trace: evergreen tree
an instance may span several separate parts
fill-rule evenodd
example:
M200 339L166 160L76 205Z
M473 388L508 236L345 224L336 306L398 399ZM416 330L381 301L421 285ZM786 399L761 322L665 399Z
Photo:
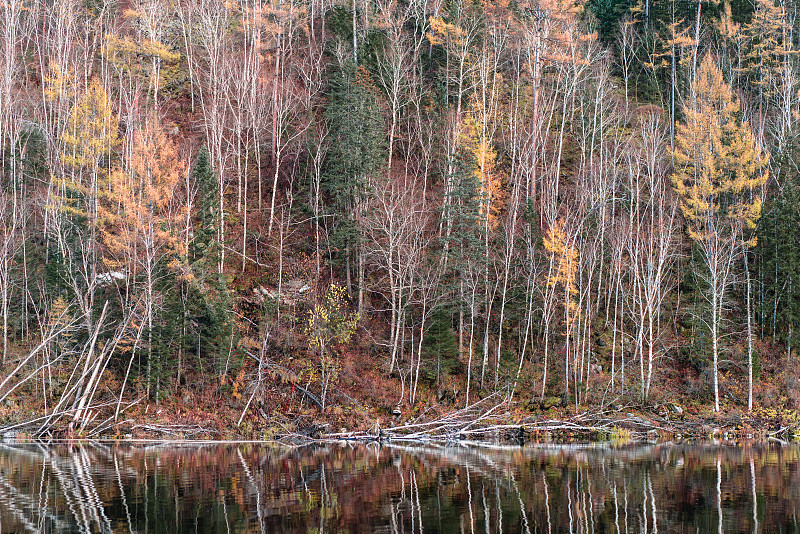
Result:
M194 234L189 244L189 275L181 291L184 304L184 348L195 352L201 363L203 355L212 360L221 375L226 371L223 365L229 347L232 334L232 323L230 315L231 299L224 274L218 272L221 254L221 245L218 240L218 232L221 221L219 210L218 182L211 165L208 150L204 147L199 153L192 170L192 177L197 193L197 217Z
M474 351L475 328L480 299L483 293L481 285L487 259L484 253L484 232L486 228L480 208L484 205L474 154L468 150L462 150L457 153L451 166L452 174L448 177L447 196L444 203L443 224L446 228L444 234L444 253L455 299L454 305L458 310L459 351L467 356L466 401L469 401L470 384Z
M217 240L218 229L220 220L218 196L218 183L211 165L209 153L205 145L198 154L192 170L192 180L196 189L197 201L197 223L194 229L194 234L190 243L189 258L192 264L199 267L201 263L208 268L214 268L219 259L219 244Z
M366 69L347 65L335 77L331 86L329 105L325 111L325 117L329 125L330 137L325 184L326 191L331 199L333 226L330 238L332 246L344 253L342 259L346 266L348 292L352 294L351 275L351 263L355 253L358 267L359 297L359 311L363 303L363 255L361 249L361 233L357 225L366 208L365 190L368 183L377 177L385 158L384 121L377 97L378 91Z
M430 326L426 333L423 349L423 354L428 365L426 367L426 373L430 380L435 380L438 386L441 382L442 376L449 375L461 370L458 358L459 354L458 345L452 324L452 312L445 307L441 307L431 315Z
M800 174L794 162L797 156L798 146L793 141L787 153L776 159L775 166L779 171L777 179L781 186L780 191L770 204L766 214L759 222L757 233L758 243L754 251L760 262L760 285L762 289L760 312L762 325L766 327L774 343L777 339L784 341L789 355L794 350L798 324L800 320L800 234L796 231L800 224Z

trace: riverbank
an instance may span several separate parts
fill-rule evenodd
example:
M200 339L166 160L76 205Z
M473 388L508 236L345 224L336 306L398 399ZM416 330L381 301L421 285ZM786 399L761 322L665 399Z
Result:
M717 413L705 406L689 411L674 403L647 407L618 405L599 409L555 407L535 412L520 409L519 403L510 403L497 393L458 409L441 405L431 405L410 413L383 414L377 409L366 412L375 414L350 427L342 426L341 409L334 408L323 413L311 408L281 412L270 409L267 403L250 404L244 413L240 402L218 400L210 404L188 396L155 403L136 402L124 407L116 421L100 408L92 415L91 424L80 426L71 418L49 418L30 403L6 402L0 409L0 433L5 439L34 438L81 439L248 440L277 440L295 443L321 440L378 441L454 441L469 440L516 443L553 443L610 441L637 442L660 440L788 441L800 437L800 426L792 410L756 409L751 413L735 408Z
M779 439L790 440L800 429L794 366L783 365L779 353L762 358L753 411L746 410L746 383L741 373L723 373L721 412L715 412L710 396L697 376L665 366L646 404L638 402L638 390L613 385L611 371L602 365L592 374L577 406L573 397L542 396L536 391L541 377L523 374L519 386L510 400L508 390L479 389L477 379L468 395L463 387L464 377L457 375L420 383L413 403L401 377L385 372L370 359L368 349L343 353L323 411L317 374L304 375L305 360L286 355L269 361L266 373L249 358L238 369L221 379L198 370L182 375L180 384L164 384L159 398L148 397L144 384L135 381L122 388L123 374L109 367L95 382L91 395L77 394L80 383L71 376L71 365L52 365L49 375L35 375L36 361L28 361L29 370L14 369L25 359L26 349L19 347L19 358L9 361L2 373L9 378L0 398L0 436L43 438L210 440L279 440L297 442L324 439L368 441L400 439L413 440L476 440L513 442L636 441L696 439L759 440Z

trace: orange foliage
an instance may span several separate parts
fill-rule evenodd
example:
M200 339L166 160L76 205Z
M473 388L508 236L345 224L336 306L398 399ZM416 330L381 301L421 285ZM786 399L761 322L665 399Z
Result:
M112 173L110 202L104 213L103 239L110 255L107 262L111 267L125 269L132 273L143 267L151 267L156 262L168 257L170 268L177 268L180 264L179 260L185 255L183 243L178 237L177 226L182 212L176 202L176 193L182 174L188 171L179 163L175 144L167 137L159 124L147 124L143 129L135 133L128 162L128 171L117 170Z

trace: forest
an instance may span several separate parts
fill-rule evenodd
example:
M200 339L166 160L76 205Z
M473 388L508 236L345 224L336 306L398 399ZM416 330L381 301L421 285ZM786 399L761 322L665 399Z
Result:
M0 6L0 262L0 424L38 435L59 432L88 436L142 431L257 436L296 431L313 420L343 431L379 426L377 419L418 420L490 401L506 409L509 420L625 409L791 425L800 421L800 369L795 363L800 311L800 173L796 160L800 143L800 21L794 0L8 0Z

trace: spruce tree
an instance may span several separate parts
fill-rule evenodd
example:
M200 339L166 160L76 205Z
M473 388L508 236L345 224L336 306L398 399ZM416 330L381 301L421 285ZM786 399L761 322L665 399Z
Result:
M224 373L222 362L229 347L232 334L232 323L230 315L231 299L224 273L219 273L217 267L220 263L221 245L218 240L218 232L221 221L218 199L218 183L211 165L208 150L204 147L199 153L192 170L192 177L197 193L197 207L194 234L189 244L189 281L182 290L184 302L184 346L190 351L194 351L202 363L204 355L216 365L218 371Z
M363 302L363 255L361 251L361 234L357 222L363 214L366 204L365 192L369 183L378 177L385 158L385 147L383 115L379 106L377 89L366 68L347 65L334 77L330 91L330 101L325 113L330 133L330 140L324 185L331 202L333 224L330 241L337 250L343 253L339 258L345 264L348 284L348 293L352 291L350 271L354 259L358 267L359 297L359 310Z
M794 163L797 156L797 145L793 142L786 145L791 148L777 160L775 166L780 171L776 179L781 185L780 191L770 204L765 215L758 223L758 244L754 251L761 266L759 270L762 291L760 311L761 323L767 330L773 341L783 341L786 345L787 353L791 355L796 344L797 329L800 322L800 234L796 231L800 223L800 173Z
M483 290L480 286L487 259L483 248L486 226L483 222L481 208L485 203L481 191L474 154L467 150L461 150L456 155L451 166L452 172L448 179L447 196L445 200L443 214L445 230L444 235L444 257L449 273L452 293L455 297L453 304L458 311L459 350L467 354L466 402L469 400L475 333L475 319L478 309L478 296L483 294ZM469 321L465 320L469 313Z
M452 312L445 307L441 307L431 315L430 326L425 336L423 351L426 362L432 362L425 367L429 378L436 381L437 387L441 382L442 376L453 374L460 369L458 345L452 325ZM435 367L431 363L435 361Z

